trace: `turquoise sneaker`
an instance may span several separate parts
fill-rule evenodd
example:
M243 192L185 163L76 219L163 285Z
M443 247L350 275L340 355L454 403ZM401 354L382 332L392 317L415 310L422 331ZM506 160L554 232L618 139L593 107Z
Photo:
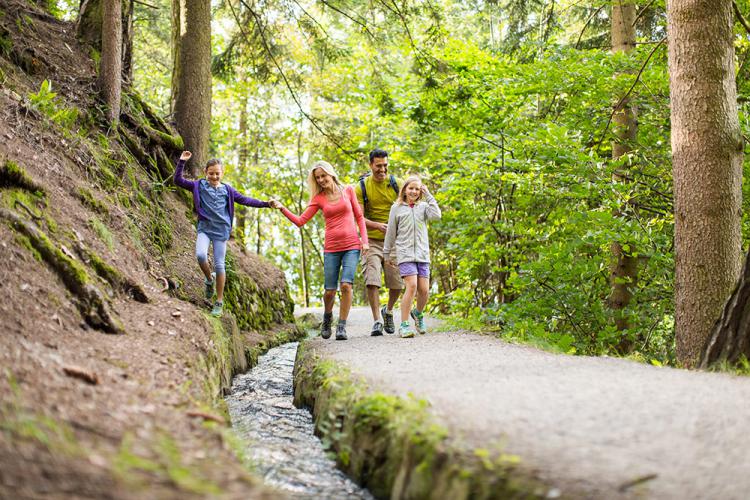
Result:
M205 288L205 298L210 301L213 297L215 292L215 287L216 279L215 281L216 274L211 272L211 280L204 280Z
M412 309L410 313L411 318L415 321L416 330L420 334L425 334L426 330L423 313L419 312L415 309Z
M401 338L411 338L415 336L414 332L411 328L407 320L406 322L402 322L399 328L399 334Z
M223 313L223 302L217 302L219 301L215 302L212 310L210 314L215 317L221 317Z

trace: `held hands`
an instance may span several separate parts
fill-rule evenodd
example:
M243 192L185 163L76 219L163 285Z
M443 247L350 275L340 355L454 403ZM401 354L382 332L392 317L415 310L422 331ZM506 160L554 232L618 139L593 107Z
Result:
M277 209L281 209L282 207L281 203L277 200L273 199L271 199L268 201L270 208Z
M376 229L382 231L380 232L386 233L387 229L387 224L383 223L378 223L377 222Z
M369 243L363 243L362 246L362 250L363 252L367 252L370 248Z
M183 151L180 157L180 160L184 160L185 161L189 160L192 156L192 153L189 151Z

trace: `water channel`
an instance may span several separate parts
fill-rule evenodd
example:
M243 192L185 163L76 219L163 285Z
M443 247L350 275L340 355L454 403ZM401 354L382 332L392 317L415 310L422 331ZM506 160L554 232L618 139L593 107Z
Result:
M258 365L247 373L236 377L233 382L231 393L226 398L234 430L248 445L246 453L265 482L293 498L362 499L373 499L372 495L354 483L336 468L334 461L327 457L322 442L313 434L314 426L310 412L305 409L294 408L293 401L292 373L298 343L289 343L271 350L265 355L260 357Z

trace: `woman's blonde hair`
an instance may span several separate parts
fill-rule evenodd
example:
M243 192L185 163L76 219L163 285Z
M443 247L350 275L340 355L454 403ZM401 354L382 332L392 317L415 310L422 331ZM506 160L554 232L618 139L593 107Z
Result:
M325 161L321 160L316 162L310 170L308 175L307 182L310 194L310 200L322 191L322 189L317 182L314 174L315 170L319 168L332 177L336 186L341 189L342 185L332 165Z
M404 182L399 192L398 202L402 204L408 204L406 192L406 188L413 182L421 182L421 178L415 175L410 175ZM420 190L420 194L416 201L420 201L423 197L423 194Z

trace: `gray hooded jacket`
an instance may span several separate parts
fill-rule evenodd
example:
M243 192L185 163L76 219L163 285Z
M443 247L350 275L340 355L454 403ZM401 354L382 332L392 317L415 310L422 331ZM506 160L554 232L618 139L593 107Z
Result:
M427 220L436 220L441 218L441 211L435 199L428 191L423 200L411 207L398 201L392 205L389 217L383 251L383 255L387 258L392 254L396 255L397 264L407 262L430 262L430 257L427 224Z

